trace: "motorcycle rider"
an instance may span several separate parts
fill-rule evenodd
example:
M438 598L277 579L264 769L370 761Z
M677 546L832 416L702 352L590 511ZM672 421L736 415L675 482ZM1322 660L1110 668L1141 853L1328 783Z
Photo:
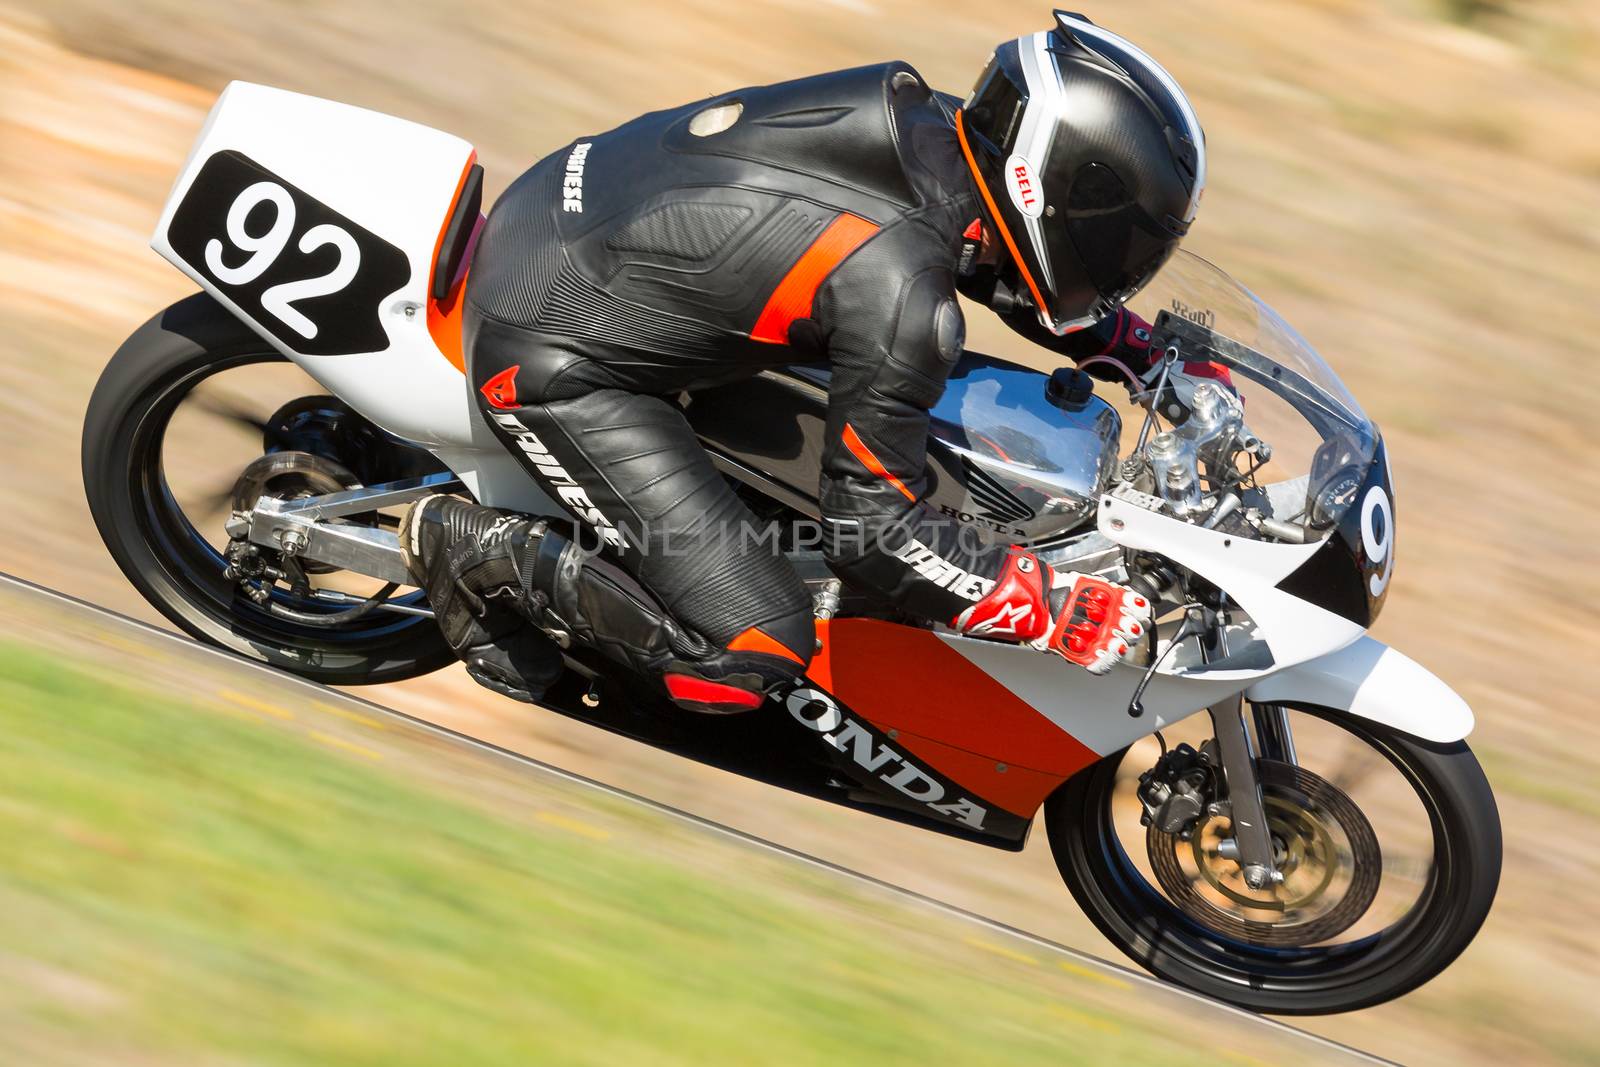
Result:
M740 552L717 533L752 517L698 443L675 400L682 392L787 364L825 362L832 368L819 504L830 527L829 562L842 578L885 594L903 610L977 636L1028 643L1103 674L1130 652L1148 619L1149 605L1134 591L1089 575L1056 572L1023 548L969 544L957 525L923 505L928 415L964 346L959 290L1032 341L1107 373L1149 370L1149 327L1122 306L1170 256L1194 219L1206 176L1204 138L1190 103L1170 76L1134 45L1075 14L1056 12L1056 27L999 45L966 102L932 91L909 65L895 62L747 89L645 116L557 151L521 175L491 209L466 281L465 351L481 409L499 437L547 491L616 550L619 568L545 522L438 495L415 503L403 522L402 547L451 647L479 682L515 698L536 700L561 668L551 636L581 640L660 683L678 704L700 711L743 711L803 672L816 646L811 598L783 555Z

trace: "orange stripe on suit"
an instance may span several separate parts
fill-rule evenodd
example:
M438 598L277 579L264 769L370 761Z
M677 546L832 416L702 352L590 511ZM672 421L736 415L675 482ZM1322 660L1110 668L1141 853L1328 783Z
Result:
M802 656L785 646L769 635L755 627L750 627L734 637L726 647L730 650L756 652L780 657L804 665L806 661Z
M917 497L901 480L890 472L859 436L851 424L846 423L842 435L843 442L852 454L872 473L889 482L909 500L915 502Z
M880 229L876 224L849 213L841 213L822 232L781 280L769 298L750 333L752 340L776 344L787 344L789 327L797 319L809 317L816 291L831 272L846 258Z

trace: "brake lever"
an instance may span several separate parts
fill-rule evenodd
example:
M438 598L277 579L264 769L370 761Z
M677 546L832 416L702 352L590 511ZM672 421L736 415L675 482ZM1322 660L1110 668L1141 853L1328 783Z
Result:
M1183 641L1200 633L1203 627L1203 621L1197 624L1196 613L1197 606L1186 609L1185 619L1169 641L1168 647L1152 660L1130 698L1127 708L1127 714L1133 718L1141 718L1145 711L1141 698L1161 665ZM1156 639L1156 630L1152 625L1151 632L1151 641Z

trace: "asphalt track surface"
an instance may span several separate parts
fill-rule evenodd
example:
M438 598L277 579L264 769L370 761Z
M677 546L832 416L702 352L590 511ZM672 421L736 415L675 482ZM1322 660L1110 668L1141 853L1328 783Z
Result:
M207 646L182 635L139 621L82 600L0 572L0 589L10 595L50 599L102 624L107 629L135 630L149 638L178 643L190 652L218 658L243 671L262 672L307 690L315 699L361 711L476 752L481 758L513 764L520 772L552 778L669 816L705 832L732 839L745 846L764 851L910 904L949 916L1014 945L1038 952L1074 972L1097 976L1126 990L1127 997L1147 996L1188 1001L1187 1009L1207 1012L1216 1024L1225 1021L1247 1032L1253 1028L1300 1047L1307 1056L1330 1062L1389 1064L1393 1062L1267 1016L1261 1016L1211 999L990 918L789 847L541 761L373 702ZM1021 956L1000 945L990 950Z

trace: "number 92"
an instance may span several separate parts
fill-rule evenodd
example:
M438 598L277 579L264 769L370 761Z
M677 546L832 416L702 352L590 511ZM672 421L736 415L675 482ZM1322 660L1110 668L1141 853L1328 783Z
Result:
M223 257L231 250L218 237L206 241L205 265L220 282L232 286L250 285L270 269L287 247L294 232L297 214L295 203L288 190L274 181L259 181L247 187L235 198L226 215L226 236L232 248L249 254L241 263L230 266ZM259 297L260 306L303 338L314 339L319 331L315 323L292 305L296 302L341 291L353 281L360 267L360 250L353 236L340 226L326 223L313 226L301 235L296 246L301 253L309 254L326 245L334 245L340 257L332 270L323 275L280 283L267 288ZM272 221L264 232L252 235L245 226L250 215L261 204L273 207Z

